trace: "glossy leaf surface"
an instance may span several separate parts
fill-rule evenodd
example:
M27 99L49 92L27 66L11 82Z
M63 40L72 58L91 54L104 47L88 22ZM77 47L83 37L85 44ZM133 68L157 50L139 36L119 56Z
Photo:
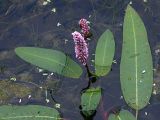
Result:
M121 112L117 114L110 114L108 120L136 120L136 119L130 112L126 110L121 110L123 111L119 111Z
M34 105L18 106L6 105L2 105L4 106L0 106L0 120L62 120L62 118L60 118L60 115L57 110L56 110L52 108L42 106Z
M19 47L15 49L16 54L21 58L26 61L41 68L45 69L52 72L55 72L61 75L68 77L75 78L79 78L82 73L82 70L80 66L76 63L68 56L67 56L63 53L59 51L55 50L41 48L31 47Z
M89 116L93 114L97 107L100 101L101 97L101 88L97 87L98 88L91 88L87 90L82 94L81 99L81 105L83 114L86 114L84 115Z
M106 30L100 37L97 44L96 48L95 59L95 63L96 75L99 76L103 76L108 74L111 69L111 67L113 60L115 49L115 44L113 35L111 31L110 30Z
M152 89L153 77L152 58L150 48L148 41L147 34L144 24L140 17L134 9L129 5L128 6L126 12L124 21L123 34L123 39L122 54L120 68L120 74L121 86L122 90L125 100L129 106L137 110L144 108L148 103L151 96Z

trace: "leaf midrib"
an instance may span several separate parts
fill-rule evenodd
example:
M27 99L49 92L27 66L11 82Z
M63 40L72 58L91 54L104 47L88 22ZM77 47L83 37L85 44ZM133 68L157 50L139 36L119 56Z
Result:
M136 94L136 107L138 107L138 73L137 66L138 68L137 63L138 63L137 60L138 62L137 56L135 56L135 72L136 86L136 92L135 90ZM131 12L130 14L132 25L133 34L134 42L134 50L135 54L137 54L137 41L136 43L137 39L136 38L135 25L132 14Z
M105 44L104 48L103 55L104 56L102 60L102 64L106 63L104 62L105 60L105 56L107 45L107 37L105 40L104 46Z
M25 52L23 51L24 54L27 54L31 56L39 58L53 62L58 63L56 64L60 64L60 65L65 67L65 64L59 63L61 62L57 62L53 59L50 59L42 57L39 56L34 54L35 55L31 54L27 53L29 52ZM76 75L73 71L73 70L68 67L67 68L75 75ZM63 70L63 69L62 68L62 70Z
M31 117L36 118L44 118L51 119L62 120L62 118L60 118L49 116L43 116L37 115L35 116L21 116L7 117L1 117L0 119L6 120L9 119L15 119L19 118L17 119L22 118L33 118Z

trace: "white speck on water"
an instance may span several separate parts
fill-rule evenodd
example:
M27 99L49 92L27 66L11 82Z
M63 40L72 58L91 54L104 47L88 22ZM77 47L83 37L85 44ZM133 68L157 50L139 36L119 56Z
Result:
M47 2L51 2L51 0L47 0Z
M55 103L55 108L60 108L61 106L58 102L56 105Z
M61 26L61 23L59 21L57 24L57 27Z
M89 17L90 19L92 15L89 15Z
M117 64L117 61L115 60L112 61L114 62L112 63Z
M65 45L68 41L68 39L63 40L65 41Z
M38 72L43 72L43 69L40 69L39 67Z
M87 40L92 40L89 38L87 38Z
M94 63L96 61L92 60L90 61Z
M132 1L130 1L129 4L132 5Z
M23 102L21 101L23 100L19 99L19 103Z
M149 1L147 0L143 0L143 2L147 3Z
M44 87L41 86L38 88L42 89Z
M55 74L53 73L50 74L51 76Z
M146 111L145 113L146 117L148 114Z
M94 56L96 54L91 54Z
M47 0L46 2L45 0L43 3L44 6L48 4Z
M16 77L11 77L10 80L15 82L16 81Z
M55 13L56 12L56 8L52 8L52 10L51 11Z
M157 93L157 91L155 90L153 90L153 94L156 95Z
M154 82L153 84L154 88L156 85Z
M49 103L51 101L48 99L46 99L46 102Z
M44 73L41 75L46 76L48 75L48 73Z
M31 97L31 95L28 95L28 99L32 98Z
M123 99L123 96L120 96L120 99Z
M155 52L156 56L157 55L160 53L160 49L156 49Z

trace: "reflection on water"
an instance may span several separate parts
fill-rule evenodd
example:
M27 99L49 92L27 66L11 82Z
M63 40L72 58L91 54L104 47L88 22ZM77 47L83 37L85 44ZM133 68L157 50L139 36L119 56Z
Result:
M90 62L94 57L95 46L100 34L107 28L111 29L114 34L116 42L116 52L115 59L118 64L113 64L112 69L109 75L100 79L97 84L100 84L104 90L103 97L103 108L98 108L96 116L93 118L96 120L103 120L103 112L108 110L114 106L126 106L121 92L119 80L119 67L121 51L122 37L122 30L124 11L125 7L131 1L127 0L61 0L54 0L46 5L43 5L45 0L1 0L0 3L0 81L0 100L1 104L6 104L10 103L15 104L39 104L46 105L51 107L55 104L52 100L50 94L46 94L45 90L48 88L53 90L52 95L61 105L61 112L64 118L71 120L79 120L83 119L79 112L80 98L80 92L87 84L87 76L85 72L81 78L76 80L74 79L64 78L55 74L49 73L46 71L40 71L36 67L22 61L14 53L14 48L20 46L35 46L55 49L63 51L74 59L74 45L71 34L74 30L78 30L77 22L81 18L87 18L91 23L91 29L93 36L89 43ZM160 36L160 0L154 0L146 2L142 0L134 0L132 4L144 21L148 32L154 63L155 71L155 84L156 94L153 94L150 105L139 113L142 119L155 120L159 117L159 106L158 108L160 99L159 95L160 87L160 77L159 73L160 58L159 54L154 53L160 47L158 47ZM47 104L46 97L50 100ZM13 77L17 81L11 81ZM89 68L94 69L90 64Z

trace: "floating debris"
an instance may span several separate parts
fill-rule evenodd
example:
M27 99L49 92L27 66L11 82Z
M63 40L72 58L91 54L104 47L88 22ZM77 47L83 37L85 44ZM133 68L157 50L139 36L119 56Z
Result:
M145 113L146 117L148 114L146 111Z
M114 62L112 63L117 64L117 61L115 60L112 61Z
M12 77L11 76L10 81L14 81L15 82L16 81L16 77Z
M48 75L48 73L44 73L41 75L46 76Z
M153 94L156 95L157 93L157 91L155 90L153 90Z
M46 102L49 103L51 101L48 99L46 99Z
M56 103L55 106L55 108L61 108L61 105L58 103Z
M65 45L68 41L68 39L63 40L65 41Z
M130 1L129 4L132 5L132 1Z
M39 68L38 69L39 74L41 72L43 72L43 69Z
M51 10L54 14L56 12L56 8L52 8Z
M31 95L28 95L28 99L32 98L31 97Z
M57 24L57 27L61 26L61 23L59 21Z
M46 2L45 0L43 3L44 6L48 4L47 0Z
M147 0L143 0L143 2L147 3L149 1Z
M120 99L123 99L123 96L120 96Z
M19 99L19 103L23 102L21 101L23 100Z

